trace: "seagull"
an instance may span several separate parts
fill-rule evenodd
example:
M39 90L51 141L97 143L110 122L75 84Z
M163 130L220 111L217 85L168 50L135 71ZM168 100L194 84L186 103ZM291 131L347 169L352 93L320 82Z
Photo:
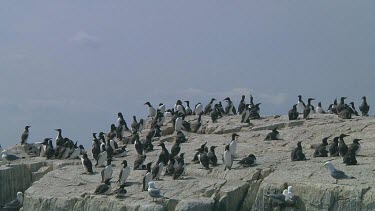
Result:
M18 209L22 207L24 196L23 198L23 193L21 192L17 192L17 197L16 199L9 202L3 206L0 206L1 207L5 209L5 210L10 209Z
M7 161L8 162L8 166L10 166L10 162L16 160L20 158L20 157L17 156L12 154L7 154L9 153L5 150L3 150L1 154L2 154L2 159L3 161Z
M335 179L337 185L338 180L343 179L355 179L355 177L346 175L343 171L337 170L330 161L326 161L328 162L324 162L326 163L323 165L327 167L329 171L331 176Z
M163 198L163 201L165 197L161 194L161 192L159 188L155 187L155 185L153 181L152 181L148 183L148 192L149 194L153 199L154 202L156 198L157 201L157 198Z
M271 200L279 205L285 205L286 203L285 204L286 197L288 193L288 190L286 189L285 188L282 194L271 194L267 193L265 196L271 199Z

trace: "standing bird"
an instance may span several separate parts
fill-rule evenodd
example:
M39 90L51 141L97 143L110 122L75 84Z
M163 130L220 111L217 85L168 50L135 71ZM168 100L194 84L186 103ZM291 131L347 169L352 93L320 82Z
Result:
M214 166L218 165L217 164L217 160L218 161L217 157L215 153L215 148L218 146L212 146L211 145L210 150L207 154L207 155L209 159L209 163Z
M213 123L217 122L218 117L219 119L220 114L219 107L218 109L218 104L215 104L213 109L210 113L210 115L212 122Z
M104 165L104 161L107 160L107 153L105 145L100 146L102 147L102 152L99 154L97 162L95 166L99 167L103 167Z
M5 150L3 150L1 154L1 155L3 162L6 161L4 162L8 162L8 166L10 166L10 162L13 161L20 159L21 158L15 155L11 154L10 154Z
M277 132L277 127L276 127L274 128L273 128L271 132L267 134L267 135L264 140L266 141L267 140L280 140L280 135L278 131Z
M127 192L125 188L125 184L122 184L118 189L114 191L114 193L116 196L116 198L121 198L125 197L125 195Z
M32 126L25 126L24 132L22 133L21 138L21 145L25 144L26 142L27 144L27 140L29 136L29 128Z
M162 112L160 113L165 113L166 111L166 109L165 104L161 103L159 103L158 111Z
M132 133L138 132L138 123L136 119L136 116L133 116L133 121L131 125L131 129Z
M355 106L354 102L350 102L351 108L350 106L352 114L356 115L354 116L359 116L359 115L355 107Z
M213 102L217 99L213 98L212 98L209 103L209 104L206 105L204 110L204 114L207 115L211 113L212 107Z
M59 154L60 150L63 146L63 145L65 142L63 137L62 136L62 130L60 129L55 129L58 133L58 134L55 141L56 145L55 153L55 157L57 157Z
M224 163L225 167L224 172L227 169L231 170L233 163L234 158L232 153L230 151L230 146L228 145L225 146L224 157Z
M180 159L178 159L178 163L176 168L174 169L173 176L173 180L179 179L184 174L185 170L185 165L183 157L183 153L180 154ZM182 154L182 159L181 157Z
M288 114L289 120L297 120L298 118L299 113L297 111L297 104L295 104L294 106L293 104L293 108L289 110Z
M174 144L171 149L171 155L174 157L176 157L179 153L181 149L180 144L180 140L178 139L177 138Z
M291 156L291 161L301 161L306 160L305 154L303 152L301 144L301 141L297 142L297 147L292 151Z
M157 115L155 114L157 113L155 108L151 106L153 105L150 104L150 102L145 102L147 103L143 104L148 106L148 117L151 118L149 117L153 118Z
M184 101L187 105L185 108L186 113L187 117L188 115L192 115L192 113L193 113L191 108L190 107L190 102L188 101Z
M286 197L288 193L288 190L286 189L285 188L282 194L270 194L268 191L267 194L265 196L271 199L271 201L275 203L280 206L285 206L286 204Z
M338 145L339 143L339 137L334 137L333 141L330 145L329 148L329 152L331 157L338 157L339 155Z
M55 152L55 151L52 144L52 140L49 140L48 143L48 145L46 149L46 158L49 159L50 159L54 156Z
M159 159L155 166L153 167L152 172L152 177L153 175L152 179L155 180L160 180L160 177L164 167L164 165L163 161L160 160L160 156L159 155Z
M340 99L340 103L338 104L336 109L337 111L337 113L339 113L346 108L345 101L346 97L341 97Z
M85 152L81 158L81 160L85 175L86 174L93 174L93 172L92 163L88 157L88 156Z
M343 179L355 179L355 177L346 175L343 171L337 170L330 161L326 161L328 162L325 162L324 166L326 166L330 173L331 177L333 177L335 180L337 185L338 180Z
M239 160L238 164L244 167L250 167L250 166L255 164L256 160L256 159L255 155L251 154L249 156L244 158L240 161Z
M345 163L347 165L356 165L357 163L355 151L349 151L349 152L343 159L343 163Z
M96 134L97 133L93 133L92 149L91 151L94 159L97 161L98 161L98 158L101 151L100 146L99 140L97 139Z
M233 103L229 97L228 97L223 100L227 102L227 104L225 108L225 114L228 115L232 115L236 114L236 110L233 104Z
M176 132L181 131L183 122L183 118L180 116L178 116L175 121L175 130Z
M303 112L303 115L304 119L308 119L309 115L311 112L311 101L315 99L313 98L308 98L308 103Z
M246 108L245 99L245 95L242 95L242 97L238 106L238 110L237 108L238 114L242 114L242 113L245 109Z
M171 155L170 154L169 161L169 162L167 166L166 167L165 174L163 175L167 175L169 176L173 175L176 165L177 167L176 159Z
M239 135L235 133L232 134L232 139L229 145L229 150L231 154L235 157L236 156L237 142L237 137L239 137Z
M110 182L111 178L107 179L104 183L105 184L100 184L96 189L94 193L97 194L107 195L110 194L111 190L111 184Z
M328 157L328 153L327 149L328 147L328 143L327 141L329 137L326 137L322 139L322 142L318 147L317 146L313 155L313 157Z
M46 155L48 144L49 140L53 140L50 138L45 138L41 146L40 147L39 152L39 156L41 157L45 157ZM2 151L1 148L0 146L0 151Z
M111 159L108 159L107 161L107 165L101 172L102 183L103 183L108 179L112 178L113 171L112 166Z
M348 147L345 143L343 138L348 136L349 135L341 134L339 138L339 144L338 149L340 156L344 157L348 152Z
M298 99L297 104L300 109L300 110L304 111L306 107L306 104L303 102L302 97L301 95L298 95Z
M155 186L154 182L150 181L148 184L148 192L151 197L152 197L152 198L154 202L156 198L156 200L159 198L163 198L163 201L165 197L162 194L160 190L160 189Z
M161 160L164 164L165 165L169 164L168 163L170 154L167 148L166 148L164 143L159 143L161 144L157 145L162 147L162 150L159 156L160 162Z
M243 111L242 112L241 119L241 123L250 123L250 106L249 104L245 104L245 107Z
M362 116L368 116L368 114L370 107L367 102L366 97L367 96L363 96L362 99L363 100L361 105L359 107L360 112L361 110Z
M151 182L153 176L151 170L151 168L152 162L151 162L147 164L147 171L144 177L143 178L143 182L142 191L146 191L148 187L148 183Z
M205 169L209 169L209 159L206 152L205 153L204 149L200 148L196 150L199 152L198 157L198 159L201 164Z
M125 184L127 179L130 174L131 169L130 168L128 165L126 160L125 160L120 164L123 164L123 168L120 171L118 182L120 185L124 185Z
M359 141L363 139L353 139L353 143L349 145L348 150L349 154L350 152L354 152L355 155L359 155L358 154L361 148L361 146L359 142Z
M203 114L203 106L200 102L195 105L194 114L197 115Z
M138 153L138 156L134 162L134 165L133 170L143 170L144 168L144 162L146 158L146 155L139 155Z
M198 133L197 132L201 126L202 124L201 118L202 114L199 114L195 128L193 131L194 133Z
M143 155L144 150L144 146L142 142L139 140L139 136L137 132L136 134L134 134L135 143L134 144L136 150L138 154L139 155Z
M0 208L3 208L5 210L19 210L23 205L23 203L24 197L22 192L17 192L17 195L16 199L11 201L7 203L3 206L0 206Z
M325 114L326 113L323 109L321 103L322 102L319 102L317 107L316 110L318 114Z

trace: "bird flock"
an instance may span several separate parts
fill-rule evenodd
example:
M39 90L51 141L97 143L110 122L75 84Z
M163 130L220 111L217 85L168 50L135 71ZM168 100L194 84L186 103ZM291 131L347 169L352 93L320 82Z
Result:
M133 120L129 128L121 112L118 113L117 126L112 123L107 133L102 132L92 133L92 145L89 154L83 146L62 135L62 129L56 129L57 135L54 145L52 138L45 138L43 142L27 143L31 126L26 126L21 136L21 145L27 145L29 153L48 159L81 159L84 174L95 174L95 168L100 168L101 182L94 191L95 194L115 194L119 199L127 194L126 185L127 179L132 171L141 170L145 171L142 183L142 191L147 191L153 200L160 198L165 199L160 189L156 187L154 181L160 180L161 176L170 176L175 180L184 178L186 166L185 153L180 153L183 143L189 142L182 131L196 133L202 125L202 115L209 116L212 123L216 123L222 116L235 115L240 116L240 122L250 124L250 120L261 118L260 113L260 103L254 103L254 98L250 94L250 102L246 103L244 94L237 108L229 97L225 98L226 105L224 108L221 102L215 103L216 99L212 98L205 107L199 102L191 109L189 101L185 101L185 106L180 99L170 110L161 102L157 107L153 107L150 102L143 103L147 108L147 118L151 125L145 139L140 139L140 135L145 127L146 121L133 116ZM316 108L312 105L313 98L308 98L306 105L299 94L297 102L288 113L289 120L296 120L302 114L304 119L309 119L311 113L326 114L335 114L344 119L359 115L353 102L345 104L346 97L341 97L339 104L336 98L325 112L320 101ZM217 157L215 150L216 146L207 147L207 142L198 147L191 163L200 164L202 169L218 168L223 165L225 170L231 170L236 156L238 134L233 133L229 144L225 148L221 158ZM333 138L333 143L328 144L328 137L323 138L322 143L315 147L314 157L343 157L343 162L349 165L357 164L356 156L360 150L359 139L354 139L352 144L347 146L344 141L345 133ZM163 142L157 145L161 150L157 160L146 163L146 154L154 150L154 139L163 135L161 128L167 121L166 117L171 120L176 135L174 144L169 151ZM128 146L133 144L137 155L132 170L129 166L127 160L122 160L120 172L117 179L118 189L112 191L113 168L112 160L125 158L129 151ZM294 189L290 186L280 194L269 194L265 195L279 205L293 206L295 201ZM354 178L335 168L328 160L325 164L331 176L336 180ZM291 151L291 161L302 161L307 160L302 148L302 142L298 142L296 147ZM250 153L247 157L237 160L240 166L249 167L256 165L256 156ZM21 158L6 151L2 150L0 145L1 159L10 165L11 162ZM277 140L282 140L279 133L275 127L265 138L264 141ZM366 101L366 97L362 97L362 103L359 108L362 116L367 116L370 108ZM198 116L196 124L192 124L184 119L191 115ZM16 200L21 203L10 202L18 207L22 204L23 194L19 192ZM91 160L95 161L94 166Z

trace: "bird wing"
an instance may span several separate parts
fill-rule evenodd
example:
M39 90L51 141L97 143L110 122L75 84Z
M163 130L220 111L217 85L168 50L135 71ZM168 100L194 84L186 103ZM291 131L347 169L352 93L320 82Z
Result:
M11 154L8 154L6 157L6 158L8 161L12 161L18 159L19 159L19 157L15 155Z
M342 179L349 178L344 172L336 169L336 170L331 173L331 176L336 179Z
M266 195L264 196L268 197L273 201L279 204L281 204L285 203L285 195L281 194L268 194L270 195Z
M155 198L158 197L162 197L160 190L161 189L150 189L149 187L148 192L150 196Z
M21 203L18 199L14 199L16 200L13 200L10 202L4 205L4 208L9 208L7 209L12 208L19 208L21 204Z
M84 164L87 168L89 172L92 171L92 163L89 159L85 159L83 163L84 163Z

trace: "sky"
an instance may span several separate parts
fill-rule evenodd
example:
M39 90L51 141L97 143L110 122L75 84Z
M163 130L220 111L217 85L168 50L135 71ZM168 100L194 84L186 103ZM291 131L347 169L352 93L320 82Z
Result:
M63 128L63 136L82 143L89 149L92 132L108 131L110 124L117 121L117 112L121 111L130 126L132 115L145 118L147 109L143 104L148 100L155 106L162 102L171 108L177 99L190 100L193 106L198 102L207 103L211 97L221 100L228 96L237 104L242 94L248 96L252 93L256 102L262 102L261 109L262 114L285 114L297 100L297 95L301 94L304 98L313 97L326 108L336 97L345 96L359 106L361 97L367 95L370 105L374 102L375 54L375 24L374 1L353 2L348 0L284 1L277 0L263 1L102 1L95 0L71 1L17 1L5 0L0 2L0 142L4 148L19 142L24 126L31 125L29 142L40 141L47 137L56 138L55 128Z

